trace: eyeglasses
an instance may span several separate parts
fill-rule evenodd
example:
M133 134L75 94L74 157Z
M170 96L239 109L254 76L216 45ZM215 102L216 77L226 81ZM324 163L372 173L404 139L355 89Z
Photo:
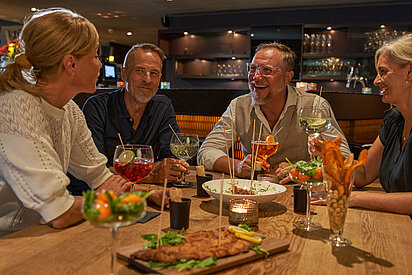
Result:
M280 71L281 71L281 69L277 67L274 67L270 65L259 65L251 63L247 63L247 69L249 74L256 74L257 70L260 70L260 74L264 76L271 76Z
M140 67L136 67L138 68L135 68L135 73L139 76L147 76L147 72L149 72L144 68ZM162 74L161 73L161 72L155 70L153 71L149 71L150 77L153 78L160 78Z

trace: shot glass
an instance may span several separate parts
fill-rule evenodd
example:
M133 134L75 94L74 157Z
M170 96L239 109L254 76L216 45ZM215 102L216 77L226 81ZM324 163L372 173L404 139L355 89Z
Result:
M213 175L211 174L205 174L207 175L203 176L196 175L197 189L197 196L200 197L210 197L210 195L203 189L202 184L205 182L209 181L213 179Z
M294 212L299 213L306 213L307 203L307 194L305 189L300 186L293 186L293 190L294 206Z

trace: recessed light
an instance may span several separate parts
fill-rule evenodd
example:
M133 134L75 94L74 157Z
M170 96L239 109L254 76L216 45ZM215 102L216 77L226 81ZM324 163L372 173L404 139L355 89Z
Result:
M237 58L233 56L232 57L231 59L234 60Z
M132 34L132 32L130 31L126 33L126 35L131 36Z
M188 36L188 32L186 30L183 34L186 36L187 34Z
M250 36L253 37L254 37L254 33L251 33Z
M333 27L329 26L328 25L327 30L332 30L332 28Z
M381 29L382 27L382 29L386 27L383 23L380 27Z
M230 34L234 32L232 30L228 30L229 35Z

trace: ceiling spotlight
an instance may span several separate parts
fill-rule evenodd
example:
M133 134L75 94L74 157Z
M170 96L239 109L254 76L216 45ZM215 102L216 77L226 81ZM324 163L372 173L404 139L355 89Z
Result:
M226 31L230 34L234 32L231 30Z
M329 30L332 30L332 28L333 27L329 26L328 25L327 30L331 31Z
M231 59L234 60L237 58L233 56L232 57Z
M251 33L250 36L253 37L255 36L254 33Z
M380 27L382 29L384 29L386 27L383 23Z
M188 34L188 32L186 31L183 33L186 37Z
M130 31L126 33L127 36L131 36L132 34L132 32Z

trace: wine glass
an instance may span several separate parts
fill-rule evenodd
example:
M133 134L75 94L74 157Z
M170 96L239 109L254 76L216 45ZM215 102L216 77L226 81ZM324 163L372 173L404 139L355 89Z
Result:
M116 172L131 183L131 190L133 190L135 183L141 180L151 172L153 167L154 159L152 148L150 145L143 145L130 144L126 145L118 145L115 150L113 162Z
M276 153L279 147L279 144L277 140L276 135L268 134L263 137L263 140L256 140L252 141L252 144L254 152L261 158L267 163L267 159Z
M187 161L191 158L196 155L199 147L199 139L197 134L176 133L172 135L170 143L170 149L174 156L175 156L181 160ZM178 187L190 187L191 183L185 181L185 175L183 174L181 179L173 184Z
M89 190L83 193L82 214L92 225L102 228L110 228L112 237L110 274L116 274L116 257L118 237L118 229L135 223L145 215L146 199L151 193L139 192L131 193L127 193L117 196L112 191L103 191L102 193L98 193L93 190Z
M303 106L300 110L299 115L299 119L300 127L310 136L315 138L319 136L323 132L330 129L331 125L331 114L329 108L313 106Z
M294 227L308 231L312 231L320 229L321 225L317 223L312 222L311 209L310 211L312 192L312 187L322 184L323 178L321 159L317 157L317 159L309 163L309 165L301 165L308 162L303 161L299 161L294 164L292 169L289 174L290 178L295 182L305 187L307 195L306 217L304 221L299 221L294 223Z

